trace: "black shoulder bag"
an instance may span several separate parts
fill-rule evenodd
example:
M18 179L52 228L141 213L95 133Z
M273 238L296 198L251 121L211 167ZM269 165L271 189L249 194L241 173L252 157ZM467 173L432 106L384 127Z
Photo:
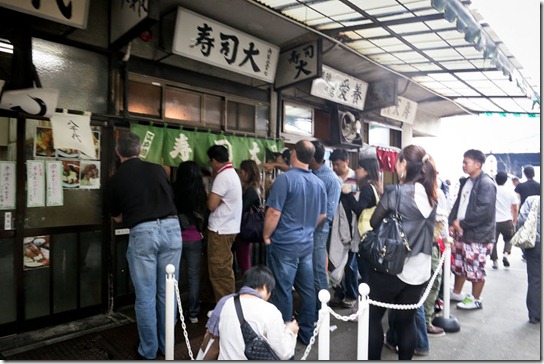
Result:
M359 253L365 256L370 262L371 267L377 271L394 275L401 273L406 259L409 257L411 250L402 226L402 219L398 212L400 203L400 189L397 184L396 191L396 204L395 211L384 218L377 232L372 230L367 233L364 239L360 244Z
M243 313L240 302L240 295L235 295L234 300L235 307L240 323L241 329L245 344L245 348L244 353L248 360L280 360L279 358L266 340L255 332L245 319Z

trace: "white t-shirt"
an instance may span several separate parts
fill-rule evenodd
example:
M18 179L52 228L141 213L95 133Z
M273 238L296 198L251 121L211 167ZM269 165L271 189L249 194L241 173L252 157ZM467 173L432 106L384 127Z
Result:
M506 221L513 220L512 211L512 205L518 205L518 199L516 194L512 188L505 185L499 186L498 184L497 188L496 201L496 222L502 222Z
M297 336L290 330L286 328L280 311L272 304L260 298L254 297L240 296L240 302L244 317L256 333L263 337L267 340L271 347L281 360L288 360L295 354L296 340ZM220 347L218 360L247 360L244 354L245 345L234 303L234 298L230 298L225 303L221 311L219 324Z
M469 178L468 178L460 192L461 194L460 201L457 214L457 219L462 220L465 218L466 212L467 209L470 196L473 186L473 181Z
M220 172L214 179L211 191L212 192L222 197L222 201L218 207L210 214L208 222L208 229L219 234L239 234L240 228L243 204L242 199L242 190L240 178L234 168L229 168Z

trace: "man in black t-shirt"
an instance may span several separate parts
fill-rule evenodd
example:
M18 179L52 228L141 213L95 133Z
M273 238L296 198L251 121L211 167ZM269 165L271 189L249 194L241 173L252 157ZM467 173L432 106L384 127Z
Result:
M529 165L524 167L523 172L528 181L521 183L516 186L515 191L520 197L520 209L524 202L528 196L536 195L540 195L541 188L540 183L534 180L535 172L533 166Z
M122 163L109 182L107 199L108 207L114 221L124 227L130 228L129 242L126 254L129 270L135 293L135 302L134 306L140 342L137 350L140 358L147 359L156 359L158 350L165 355L165 319L166 265L174 264L176 281L179 276L179 267L182 249L181 231L173 196L173 192L167 174L161 165L144 161L139 158L141 148L139 136L131 131L120 136L116 144L116 152ZM175 321L177 309L174 313Z

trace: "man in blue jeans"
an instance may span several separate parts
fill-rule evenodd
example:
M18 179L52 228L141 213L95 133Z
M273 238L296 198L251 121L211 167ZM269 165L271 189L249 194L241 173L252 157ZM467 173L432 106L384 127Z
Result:
M119 137L116 147L116 152L122 163L108 185L108 196L109 210L115 222L130 229L129 242L126 254L131 278L135 292L135 312L140 341L137 354L144 359L156 359L157 352L165 353L165 317L166 265L171 264L175 266L175 278L178 279L182 245L181 231L173 196L173 192L166 173L162 166L140 160L140 138L136 133L128 132Z
M314 274L314 284L316 296L318 298L319 291L323 289L328 290L328 284L326 264L327 262L327 243L333 218L338 206L338 202L340 197L341 185L340 181L334 171L324 162L325 148L321 142L315 140L311 142L315 148L315 152L314 156L310 162L309 167L317 177L321 179L325 186L327 197L326 219L315 229L314 234L313 266ZM321 307L320 299L316 299L316 321L318 316L318 312Z
M300 297L301 305L297 318L300 328L298 338L303 344L307 345L312 337L314 327L316 300L312 259L313 251L313 236L315 228L325 219L327 200L326 192L323 182L307 168L314 155L315 149L310 141L302 140L297 142L290 158L292 168L278 176L273 184L266 202L267 208L263 231L264 242L267 246L267 264L272 272L276 281L276 288L270 300L280 311L285 323L293 321L293 297L292 288L294 287Z

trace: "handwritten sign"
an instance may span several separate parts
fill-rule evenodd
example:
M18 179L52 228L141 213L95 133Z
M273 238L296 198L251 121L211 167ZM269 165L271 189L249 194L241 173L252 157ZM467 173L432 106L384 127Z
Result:
M396 120L411 124L414 122L417 110L417 103L406 98L399 96L397 98L397 105L381 109L380 115Z
M324 65L322 65L322 77L314 80L313 80L310 93L315 96L323 98L334 102L352 107L356 109L363 110L368 87L368 83L350 76Z
M45 181L44 160L27 160L27 207L40 207L45 206Z
M53 132L53 141L55 149L76 149L90 156L94 156L96 153L92 130L90 124L90 114L86 115L78 115L55 113L51 119L51 121Z
M16 172L16 162L6 161L0 161L0 210L4 210L15 209L16 204L15 197L16 186L15 182Z
M276 72L279 53L279 47L232 28L188 10L178 7L177 16L172 49L173 53L252 77L263 80L269 83L273 83Z
M46 161L47 192L46 197L47 206L63 206L63 190L62 185L63 165L61 161Z
M309 80L320 76L319 71L322 71L321 62L321 42L316 40L316 41L298 46L280 53L278 64L278 69L275 81L275 88L279 89L305 80Z

